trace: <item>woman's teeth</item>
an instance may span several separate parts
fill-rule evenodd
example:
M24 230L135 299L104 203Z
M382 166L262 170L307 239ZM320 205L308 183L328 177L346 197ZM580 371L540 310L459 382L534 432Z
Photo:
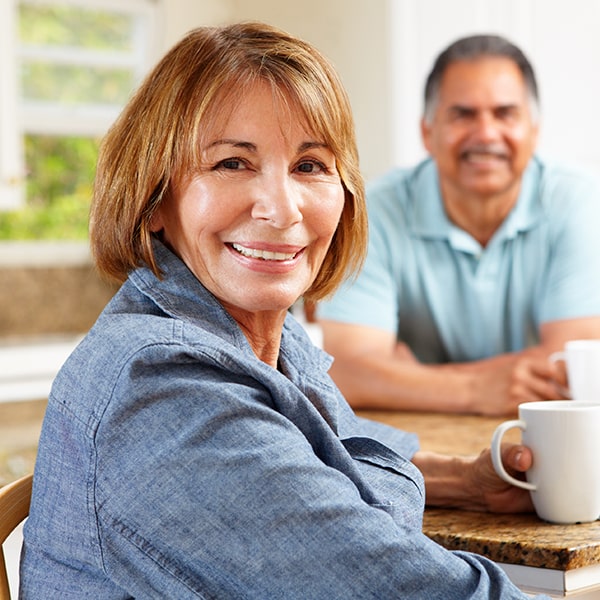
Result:
M235 243L233 243L232 247L241 254L248 257L266 260L271 260L280 261L293 259L296 253L289 253L275 252L248 248Z

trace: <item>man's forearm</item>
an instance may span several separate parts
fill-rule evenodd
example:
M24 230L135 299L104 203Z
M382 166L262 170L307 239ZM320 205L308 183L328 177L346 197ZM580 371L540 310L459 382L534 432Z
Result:
M426 489L426 505L431 506L477 510L482 510L486 508L483 498L474 490L470 487L468 477L466 476L474 461L474 457L447 456L431 452L418 451L411 461L417 466L424 476Z
M366 409L407 410L466 413L474 411L473 391L474 387L473 376L469 371L457 369L452 365L423 365L419 363L378 356L363 356L355 358L336 357L330 373L353 408Z

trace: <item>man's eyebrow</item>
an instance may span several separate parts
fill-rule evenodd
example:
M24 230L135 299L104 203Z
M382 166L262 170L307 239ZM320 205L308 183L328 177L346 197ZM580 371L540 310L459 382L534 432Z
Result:
M460 104L456 104L450 105L447 109L448 112L460 112L467 113L476 112L477 108L474 107L469 105Z
M447 110L450 112L474 113L482 109L474 106L469 105L465 105L457 103L449 106ZM490 108L495 111L498 110L510 110L519 108L519 104L515 102L509 102L505 103L501 103L493 106Z

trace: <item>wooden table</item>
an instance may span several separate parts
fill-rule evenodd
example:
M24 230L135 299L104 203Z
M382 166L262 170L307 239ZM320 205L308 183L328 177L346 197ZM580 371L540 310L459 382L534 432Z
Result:
M521 515L504 515L444 509L426 509L424 517L424 533L450 550L465 550L481 554L499 563L518 586L529 593L544 592L554 598L574 598L584 600L600 600L600 522L565 526L546 523L533 514ZM360 416L383 422L419 434L422 449L451 454L475 454L489 445L494 429L503 419L461 415L378 411L357 411ZM518 441L520 433L512 429L506 436L507 441Z

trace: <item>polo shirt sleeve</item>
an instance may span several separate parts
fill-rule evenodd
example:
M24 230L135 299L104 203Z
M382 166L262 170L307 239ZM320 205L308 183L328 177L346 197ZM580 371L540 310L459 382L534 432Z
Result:
M398 330L398 284L394 274L394 267L392 263L393 251L399 251L398 233L391 230L392 217L395 221L401 216L396 214L392 215L386 209L391 203L385 201L383 193L372 192L369 198L369 237L368 252L363 268L357 278L346 282L330 300L318 304L317 313L319 318L373 327L385 330L396 335Z
M600 258L600 182L593 177L580 173L560 171L552 177L548 177L541 190L542 200L547 211L550 258L546 264L547 274L539 291L540 297L538 319L540 323L556 320L594 316L600 316L600 278L598 274L598 262Z

